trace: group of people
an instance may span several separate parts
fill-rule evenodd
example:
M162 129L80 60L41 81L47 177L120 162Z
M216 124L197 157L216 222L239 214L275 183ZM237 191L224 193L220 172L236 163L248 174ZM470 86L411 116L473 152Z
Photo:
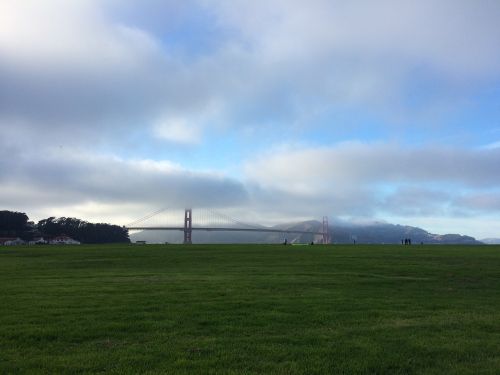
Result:
M401 242L402 246L403 244L406 245L410 245L412 244L411 239L412 238L404 238L406 239L402 239Z

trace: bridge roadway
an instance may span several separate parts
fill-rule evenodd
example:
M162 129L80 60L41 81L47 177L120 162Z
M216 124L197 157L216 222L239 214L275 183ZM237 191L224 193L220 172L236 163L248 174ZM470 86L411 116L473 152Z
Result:
M296 230L287 230L264 228L260 229L256 228L244 228L222 227L192 227L191 230L210 231L232 231L255 232L282 233L304 234L323 235L323 232L316 232ZM186 229L183 227L126 227L126 229L131 230L176 230L183 231Z

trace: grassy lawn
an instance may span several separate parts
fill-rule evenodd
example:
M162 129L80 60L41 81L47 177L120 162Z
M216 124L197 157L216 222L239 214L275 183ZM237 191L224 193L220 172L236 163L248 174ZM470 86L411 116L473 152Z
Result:
M120 245L116 246L34 247L0 247L0 373L100 373L131 374L143 373L218 374L444 374L498 374L500 370L500 246L320 246L242 245L144 246Z

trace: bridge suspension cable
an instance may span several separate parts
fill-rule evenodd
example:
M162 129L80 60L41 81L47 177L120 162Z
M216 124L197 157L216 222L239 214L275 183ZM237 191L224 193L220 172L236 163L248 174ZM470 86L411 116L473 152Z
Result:
M263 229L263 227L259 225L255 224L251 224L240 221L229 216L209 209L206 210L214 216L212 217L220 217L224 222L221 224L226 225L230 224L229 225L233 224L238 225L252 229Z
M148 214L124 226L127 227L132 227L144 222L149 219L156 216L161 213L164 212L170 208L166 207L165 207Z
M285 229L273 227L267 227L256 224L250 224L233 218L228 215L209 209L201 209L196 211L195 215L192 215L192 210L188 209L182 210L182 215L180 210L173 210L167 213L167 219L173 219L173 221L168 221L168 224L164 221L159 225L146 224L147 221L169 210L169 208L161 208L138 219L125 226L130 230L177 230L184 231L184 238L185 243L191 243L191 233L193 230L212 231L236 231L255 232L286 233L305 234L322 236L322 243L329 243L330 239L328 231L328 218L324 216L321 230L305 230Z

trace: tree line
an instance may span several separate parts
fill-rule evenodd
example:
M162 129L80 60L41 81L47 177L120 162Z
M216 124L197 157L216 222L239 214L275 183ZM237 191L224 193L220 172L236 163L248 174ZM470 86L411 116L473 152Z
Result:
M64 217L57 218L51 217L41 220L37 223L30 221L28 216L24 213L4 210L0 212L0 237L19 237L25 240L30 240L39 236L48 237L52 237L65 234L82 243L126 243L130 242L128 231L125 227L103 223L90 223L81 219Z

